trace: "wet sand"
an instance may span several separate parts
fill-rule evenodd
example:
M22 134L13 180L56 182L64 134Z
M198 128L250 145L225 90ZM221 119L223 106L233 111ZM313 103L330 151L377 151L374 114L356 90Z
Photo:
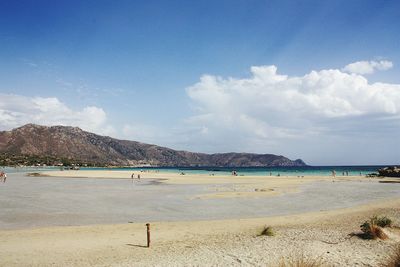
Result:
M400 196L400 184L390 184L380 183L376 180L357 177L333 180L328 177L309 177L305 178L289 177L272 178L266 177L213 177L201 176L184 177L179 175L143 173L140 181L130 179L130 172L99 172L75 171L73 172L60 172L69 177L28 177L23 174L11 174L8 182L0 188L0 229L17 229L54 226L66 226L96 224L111 224L133 222L213 220L263 217L293 214L350 207L364 204L376 200L381 200ZM87 174L91 178L70 178L76 176L81 177ZM58 172L50 172L46 175L59 175ZM97 174L102 179L95 178Z

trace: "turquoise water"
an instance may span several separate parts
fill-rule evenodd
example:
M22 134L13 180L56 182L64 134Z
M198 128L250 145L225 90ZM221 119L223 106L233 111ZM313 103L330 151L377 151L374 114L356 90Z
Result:
M236 171L239 176L286 176L331 176L334 169L337 176L346 175L346 171L351 176L356 176L360 175L364 176L371 173L376 173L378 169L385 166L307 166L305 167L272 167L236 168L226 167L222 168L212 167L196 167L192 168L186 167L179 168L165 167L161 168L149 167L141 167L139 168L135 167L113 168L81 168L81 170L105 170L118 171L122 170L129 171L149 171L154 172L175 173L196 174L203 174L228 175L232 173L232 171ZM57 170L61 169L58 167L32 167L16 168L6 167L4 170L9 173L28 172L35 172Z
M54 170L60 170L60 167L0 167L0 171L4 171L7 173L16 173L33 172L49 171Z
M298 176L328 176L332 175L332 170L335 170L337 175L342 176L344 171L345 176L347 171L349 175L365 175L371 173L377 172L378 169L385 166L320 166L314 167L308 166L306 167L270 167L240 168L223 167L225 168L207 167L191 168L187 167L181 168L154 168L150 167L136 168L82 168L82 170L109 170L148 171L154 171L170 173L200 174L230 175L232 171L236 171L238 175L249 176L249 175L256 176Z

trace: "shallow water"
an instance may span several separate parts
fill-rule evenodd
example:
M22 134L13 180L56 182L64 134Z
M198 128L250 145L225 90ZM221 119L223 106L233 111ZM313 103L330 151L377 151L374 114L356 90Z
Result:
M164 167L160 168L154 167L135 167L113 168L89 167L84 167L80 169L83 171L88 170L129 171L138 171L140 170L165 173L173 173L178 174L182 172L189 174L204 174L208 175L212 174L225 175L230 175L234 169L238 175L249 176L278 176L276 175L285 176L331 176L334 169L338 176L348 175L352 176L356 176L360 175L364 176L371 173L377 173L378 169L385 166L303 166L301 167L221 167L184 167L180 168L172 167ZM5 167L5 172L10 173L37 172L45 171L60 170L60 167Z
M0 229L9 229L33 227L96 224L159 221L195 220L261 217L276 215L284 215L354 206L376 200L395 197L400 197L400 184L383 184L376 181L368 182L316 182L302 186L299 192L273 197L243 198L209 199L197 199L192 197L198 194L209 193L213 185L166 185L153 180L132 183L131 179L95 179L36 177L28 177L21 173L10 173L6 184L0 184Z

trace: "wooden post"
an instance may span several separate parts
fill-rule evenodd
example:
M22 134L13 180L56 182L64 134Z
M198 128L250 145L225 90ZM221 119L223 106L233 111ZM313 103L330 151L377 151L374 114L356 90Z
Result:
M147 246L149 249L150 245L150 224L148 223L146 224L147 230Z

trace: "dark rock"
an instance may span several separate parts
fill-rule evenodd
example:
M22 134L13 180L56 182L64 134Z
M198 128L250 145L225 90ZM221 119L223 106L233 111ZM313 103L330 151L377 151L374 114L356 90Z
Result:
M379 176L390 177L400 177L400 167L396 166L392 166L388 167L382 168L378 170L379 174Z

